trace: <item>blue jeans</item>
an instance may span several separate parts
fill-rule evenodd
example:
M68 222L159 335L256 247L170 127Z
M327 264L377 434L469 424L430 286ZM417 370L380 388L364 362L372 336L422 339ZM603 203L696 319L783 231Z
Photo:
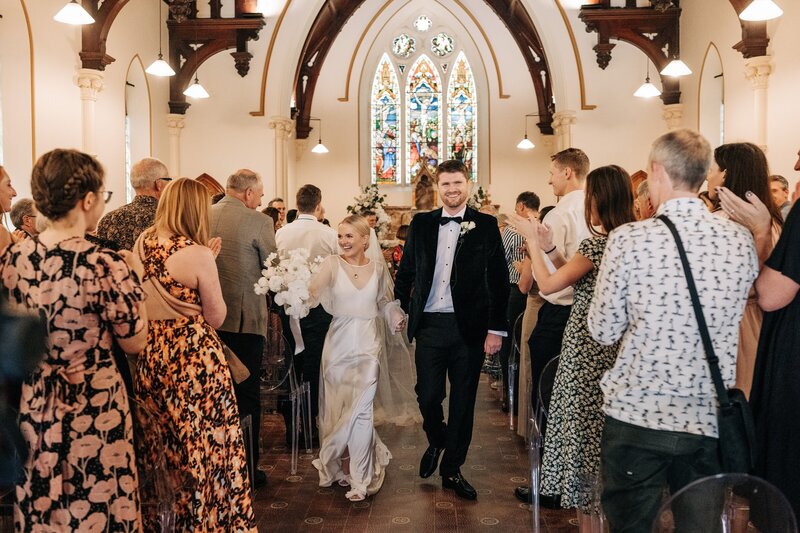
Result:
M688 433L649 429L607 417L601 444L602 508L608 520L611 533L649 533L662 502L664 490L668 487L672 495L696 479L720 473L717 439ZM676 519L676 531L686 532L714 532L718 527L722 502L687 498L681 509L672 508Z

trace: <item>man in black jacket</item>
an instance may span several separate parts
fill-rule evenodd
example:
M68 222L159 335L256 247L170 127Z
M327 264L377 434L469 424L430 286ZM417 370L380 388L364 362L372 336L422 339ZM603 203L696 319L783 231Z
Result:
M439 466L443 487L453 489L461 498L476 499L476 492L459 471L465 461L472 434L474 407L484 354L497 353L508 330L505 314L509 291L509 284L501 239L495 218L466 207L470 185L467 168L460 161L450 160L439 164L436 173L436 182L443 209L417 214L412 220L395 284L395 296L409 315L408 338L416 338L417 397L429 446L420 462L420 476L427 479ZM442 403L446 394L445 381L448 376L451 384L448 422L444 421ZM440 466L438 460L444 451Z

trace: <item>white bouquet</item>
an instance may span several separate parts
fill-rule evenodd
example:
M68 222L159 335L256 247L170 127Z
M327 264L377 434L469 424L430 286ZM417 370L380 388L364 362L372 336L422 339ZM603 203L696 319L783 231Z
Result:
M323 259L317 256L313 261L309 262L309 251L303 247L289 251L287 257L280 257L275 253L270 254L263 264L266 268L262 270L262 275L254 285L254 292L259 295L265 295L270 291L275 293L274 301L278 305L284 306L287 315L299 319L308 316L310 308L309 304L310 296L308 288L312 274L317 271Z

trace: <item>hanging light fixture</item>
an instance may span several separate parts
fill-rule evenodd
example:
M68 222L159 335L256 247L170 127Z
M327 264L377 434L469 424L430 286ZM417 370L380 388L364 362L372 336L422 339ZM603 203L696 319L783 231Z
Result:
M535 144L528 138L527 129L527 118L533 116L540 116L537 114L526 114L524 118L525 122L525 126L524 131L525 131L524 138L517 144L517 148L523 150L529 150L535 148Z
M73 25L84 25L91 24L95 22L94 18L75 0L71 0L54 16L54 20L63 23Z
M650 98L660 96L661 92L655 85L650 82L649 73L649 66L650 62L648 58L647 63L647 70L645 83L643 84L635 91L634 96L642 98Z
M660 74L667 76L675 77L679 77L689 75L693 73L686 64L681 60L676 58L671 61L665 68L661 70Z
M194 81L183 93L185 96L197 99L203 99L211 97L206 90L199 82L197 75L196 74Z
M783 12L781 8L772 0L754 0L739 14L739 18L746 21L765 21L774 19L782 16Z
M159 48L158 59L151 64L145 71L149 74L156 76L163 77L174 76L175 72L167 62L163 60L162 49L161 15L161 0L158 0L159 10L158 24Z
M313 153L320 154L324 154L330 151L322 144L321 137L321 119L317 118L310 118L309 121L317 121L320 123L319 130L318 144L313 147L311 151Z

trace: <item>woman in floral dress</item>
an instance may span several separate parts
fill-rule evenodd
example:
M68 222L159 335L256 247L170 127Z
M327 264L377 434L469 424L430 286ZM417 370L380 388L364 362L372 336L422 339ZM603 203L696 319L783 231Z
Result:
M159 201L154 226L141 235L134 248L144 263L145 278L142 284L146 293L150 324L147 346L138 361L135 384L137 396L155 412L160 421L167 465L183 482L176 489L176 531L237 532L256 531L241 426L230 373L219 338L213 328L222 324L226 313L215 262L221 243L219 238L209 239L209 198L204 185L182 177L166 186Z
M85 241L84 233L95 226L110 195L104 188L102 166L91 156L72 150L54 150L42 156L32 170L31 189L37 210L50 220L48 228L36 237L11 245L0 258L0 275L11 305L37 312L46 319L48 349L42 362L23 384L19 424L29 451L16 492L15 523L17 531L79 532L84 531L125 532L140 531L140 511L131 419L126 391L110 351L113 339L129 354L143 349L148 329L139 280L141 265L131 253L117 254Z
M604 422L602 408L603 396L599 384L600 377L614 364L618 345L602 346L590 337L586 319L608 234L614 228L635 220L630 179L625 169L612 165L594 169L586 178L585 217L593 236L582 241L575 256L568 263L563 257L553 258L556 272L550 273L539 248L552 249L550 230L535 221L527 221L515 215L513 224L526 239L536 281L543 294L549 294L574 284L574 301L565 330L563 344L550 403L542 468L541 493L561 495L561 506L567 508L578 507L580 531L593 531L597 521L591 481L599 472L601 439Z

